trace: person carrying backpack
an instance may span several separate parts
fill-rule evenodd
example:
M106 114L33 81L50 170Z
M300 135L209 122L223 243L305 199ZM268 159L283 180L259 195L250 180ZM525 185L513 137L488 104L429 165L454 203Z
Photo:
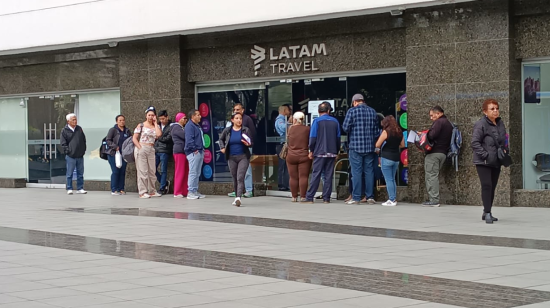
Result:
M116 152L121 151L124 141L132 136L131 132L125 125L125 118L122 114L115 117L116 123L113 127L109 129L106 139L106 147L105 152L112 171L111 178L111 195L125 195L125 179L127 163L126 161L122 160L122 166L117 169L115 158Z
M425 162L425 176L426 186L430 200L423 203L423 206L430 207L440 207L439 182L439 174L442 167L447 158L451 144L451 140L453 132L453 125L444 114L444 110L439 106L435 106L429 112L430 118L433 122L433 123L427 135L428 140L433 145L430 151L426 151Z

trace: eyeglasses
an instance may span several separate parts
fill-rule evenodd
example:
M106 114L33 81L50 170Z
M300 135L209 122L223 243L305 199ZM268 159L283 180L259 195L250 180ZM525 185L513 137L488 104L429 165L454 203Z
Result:
M491 108L488 110L493 111L499 111L499 108Z

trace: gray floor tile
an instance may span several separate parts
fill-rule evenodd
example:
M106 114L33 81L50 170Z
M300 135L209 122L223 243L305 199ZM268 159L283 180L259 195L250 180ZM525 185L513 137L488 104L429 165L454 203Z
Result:
M76 274L60 271L43 271L45 272L40 272L32 273L17 275L12 276L13 278L20 279L28 281L38 281L55 279L71 277L77 276Z
M249 285L250 288L268 291L276 293L290 293L309 290L328 288L324 286L308 283L304 283L285 281L280 282L263 284L255 285Z
M393 308L409 306L425 303L426 302L411 299L374 294L369 295L371 296L353 298L342 300L335 302L335 304L342 304L354 306L359 307L365 307L388 308Z
M4 294L0 294L0 304L5 304L19 302L27 301L27 300L20 297L16 297L12 292L12 295Z
M26 291L11 293L9 294L15 296L29 300L34 300L32 301L38 300L52 298L73 296L84 295L88 293L66 288L61 288L57 287L57 288L44 289L36 290Z
M160 307L171 308L191 306L196 305L200 305L212 303L221 302L222 300L202 295L188 294L179 294L181 295L166 296L139 300L139 302L154 305Z
M369 293L351 290L344 289L330 288L325 288L321 289L317 289L297 292L292 293L293 295L325 300L326 301L332 301L345 299L357 297L363 297L366 295L370 295Z
M270 295L274 295L277 293L262 290L254 289L247 287L234 287L234 288L214 290L212 291L208 291L192 293L199 296L204 296L208 297L215 298L222 300L230 301L255 297L258 297Z
M198 281L194 282L184 283L170 285L158 286L164 289L171 290L183 293L192 293L208 291L224 289L231 288L235 287L232 285L222 284L209 281Z
M102 295L96 294L86 294L82 295L64 297L61 297L45 299L40 300L40 302L60 307L68 308L79 307L87 307L85 306L104 304L113 303L122 301L121 299Z
M46 280L42 280L41 283L47 284L52 286L63 287L94 284L101 283L108 281L103 279L98 278L83 276L77 276L75 277L70 277L55 279Z
M68 286L68 288L75 290L81 291L94 294L95 293L100 293L105 292L122 290L135 289L141 288L144 286L118 281L111 282L106 282L94 284L90 284L74 286Z
M33 301L24 301L26 302L21 302L5 304L0 305L0 308L59 308L59 306L49 305L44 303Z
M106 292L102 293L103 295L117 298L127 300L138 300L147 298L162 297L170 296L174 295L178 295L179 293L174 291L152 287L148 287L146 288L142 288L126 290L114 291Z
M52 288L52 286L47 284L35 282L18 282L20 283L7 284L3 284L0 289L2 293L10 293L23 291L27 291L45 289Z
M319 299L315 299L310 297L298 296L291 294L275 294L277 295L264 296L238 300L234 302L252 305L268 308L281 308L301 305L305 305L323 302L325 300Z

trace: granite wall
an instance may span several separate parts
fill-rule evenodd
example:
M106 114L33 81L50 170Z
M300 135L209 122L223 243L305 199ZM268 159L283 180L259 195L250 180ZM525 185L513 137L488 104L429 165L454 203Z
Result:
M466 204L481 205L480 186L475 168L472 164L471 135L474 123L482 116L481 109L482 102L488 98L495 98L500 104L501 115L509 131L511 151L515 164L510 169L503 169L497 189L495 205L510 206L512 189L521 186L521 145L520 62L515 59L515 40L513 28L512 5L511 1L490 0L488 1L451 5L407 12L405 20L406 24L407 90L409 106L409 128L416 130L428 128L431 123L428 114L430 107L437 105L442 106L449 119L459 126L464 136L463 151L460 157L458 173L449 165L445 166L441 176L441 202L448 204ZM424 177L423 155L412 150L409 154L409 194L413 202L421 202L427 199Z
M76 49L52 52L27 54L23 56L6 56L0 57L0 95L12 95L43 92L51 92L106 88L114 88L119 86L118 54L116 49L96 48L98 49Z
M264 77L275 78L299 75L405 67L405 51L402 47L405 37L402 18L392 17L388 14L335 19L319 22L312 22L209 34L187 36L184 48L188 50L189 68L189 81L196 82ZM310 52L314 45L323 43L326 47L326 55L307 56L281 60L270 60L270 49L273 49L273 55L278 56L283 47L306 45ZM313 61L316 71L303 71L303 64L298 71L290 71L281 74L278 69L274 72L270 65L280 63L298 63L304 61ZM260 63L261 67L255 75L254 62L251 58L251 50L255 44L266 50L266 60ZM295 53L298 57L300 49Z
M126 125L132 129L145 120L145 110L150 106L154 106L157 112L164 109L168 111L169 117L173 119L179 111L187 112L194 107L194 85L187 82L187 69L186 54L180 47L182 43L182 37L176 36L163 38L120 43L119 47L120 59L119 71L120 77L121 111L126 117ZM137 186L135 164L128 164L126 184L127 191L136 192ZM171 159L168 168L168 179L173 178L174 167Z

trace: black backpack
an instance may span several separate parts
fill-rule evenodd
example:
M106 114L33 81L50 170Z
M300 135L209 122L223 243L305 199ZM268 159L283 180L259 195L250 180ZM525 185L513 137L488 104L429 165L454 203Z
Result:
M108 154L105 152L108 150L108 146L106 141L106 137L102 139L102 142L100 148L100 158L104 160L108 160Z

